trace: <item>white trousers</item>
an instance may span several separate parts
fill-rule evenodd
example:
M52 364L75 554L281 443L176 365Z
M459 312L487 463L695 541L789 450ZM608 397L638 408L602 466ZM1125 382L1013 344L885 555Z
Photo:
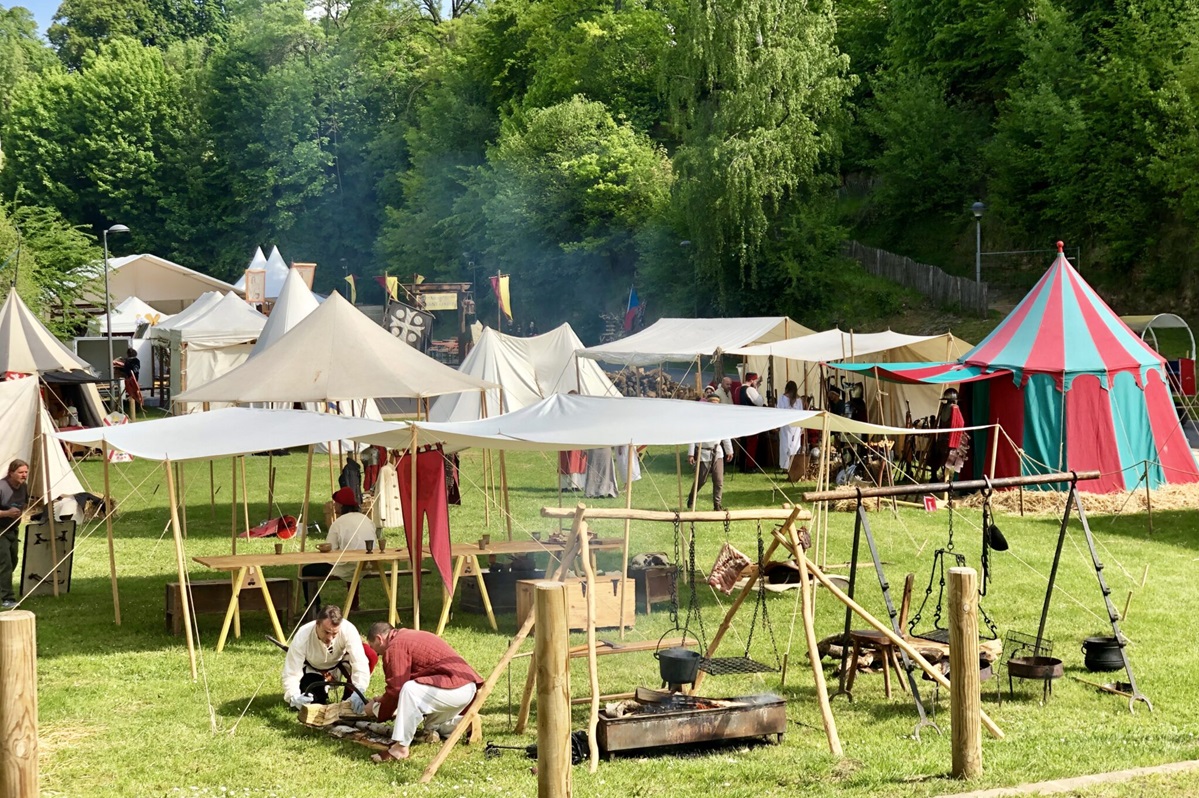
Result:
M423 718L427 730L447 733L453 729L459 716L472 701L476 693L476 687L473 683L452 689L444 689L409 681L403 687L400 692L392 736L393 741L405 746L409 746Z

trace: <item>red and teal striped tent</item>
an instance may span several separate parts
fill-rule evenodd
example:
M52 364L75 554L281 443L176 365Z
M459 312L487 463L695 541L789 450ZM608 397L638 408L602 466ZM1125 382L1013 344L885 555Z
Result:
M882 378L913 382L962 383L961 404L972 424L999 424L1011 442L1001 439L996 449L996 476L1096 469L1103 473L1101 479L1080 484L1080 488L1096 493L1130 489L1147 475L1150 486L1199 481L1199 471L1178 419L1166 380L1165 361L1124 324L1065 258L1058 243L1059 254L1050 269L1009 315L988 337L954 363L856 365L855 370L869 369ZM986 432L978 432L972 447L975 476L988 471L991 445Z

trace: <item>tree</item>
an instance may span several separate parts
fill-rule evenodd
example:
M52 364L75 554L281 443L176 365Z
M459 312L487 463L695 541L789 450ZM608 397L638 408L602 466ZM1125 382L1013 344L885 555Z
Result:
M780 244L774 237L774 222L783 206L827 196L835 182L840 130L845 121L844 102L854 84L846 59L834 45L833 5L829 0L801 3L784 0L690 0L684 20L680 21L676 59L670 68L674 118L683 143L673 159L677 176L675 201L680 204L700 280L709 287L719 309L733 313L750 304L740 297L742 289L757 286L767 251Z
M165 47L173 42L222 33L227 23L225 7L220 0L63 0L46 35L64 64L71 69L80 69L87 54L99 52L104 44L122 38L129 38L148 46Z
M27 76L35 76L52 69L56 64L53 53L39 38L36 20L27 9L20 7L5 9L0 6L0 123L11 105L11 95L16 84Z

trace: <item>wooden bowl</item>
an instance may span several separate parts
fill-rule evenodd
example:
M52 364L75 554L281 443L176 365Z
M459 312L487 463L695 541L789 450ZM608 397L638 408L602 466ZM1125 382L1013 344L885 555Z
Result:
M328 553L332 551L332 545L328 543L322 543L317 546L318 551L324 553Z

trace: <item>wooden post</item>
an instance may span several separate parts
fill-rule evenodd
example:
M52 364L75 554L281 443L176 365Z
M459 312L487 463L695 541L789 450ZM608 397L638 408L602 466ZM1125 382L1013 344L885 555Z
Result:
M300 552L305 551L306 539L310 509L310 495L312 476L312 469L315 445L310 444L308 448L306 469L305 486L301 509L300 525Z
M619 594L619 632L621 640L625 638L626 622L626 577L628 569L631 518L626 517L624 521L624 534L622 550L622 565L620 573ZM636 454L636 446L630 441L628 455L626 477L626 510L631 509L632 495L632 475ZM598 693L598 687L593 686L593 692ZM591 595L587 600L592 601Z
M599 757L596 733L598 727L600 696L596 656L596 633L595 572L592 565L587 524L583 522L579 529L580 555L585 575L588 669L591 696L588 729L589 761L589 772L597 772ZM539 736L541 725L540 704L541 694L540 689L538 693L539 709ZM621 596L621 617L623 633L623 590ZM568 640L570 629L564 629L563 638ZM540 676L540 665L537 670Z
M954 567L949 570L949 631L951 690L951 726L952 774L955 778L968 779L979 776L983 773L980 716L981 709L980 686L977 573L969 567Z
M179 504L181 527L181 532L183 539L187 540L187 515L186 494L185 471L183 462L178 462L176 465L178 475Z
M420 581L423 562L423 536L420 532L417 502L417 456L418 430L414 422L411 426L410 465L411 486L410 499L410 517L405 519L405 534L411 539L416 541L416 551L411 563L413 598L413 629L420 630ZM478 578L481 585L483 577L481 573ZM418 414L420 400L418 396Z
M538 798L569 798L572 794L571 767L571 728L569 654L569 629L566 588L564 584L541 582L535 587L535 611L537 630L535 649L535 664L537 675Z
M502 505L508 539L510 542L513 538L512 515L510 507L509 492L506 471L506 466L505 453L502 448L499 452L500 480L500 485L502 500Z
M843 751L834 717L832 713L815 629L814 584L810 581L806 558L797 558L800 570L801 584L802 617L806 642L823 724L831 753L838 757L843 756ZM787 529L791 548L793 552L801 547L793 524L787 524Z
M110 578L113 597L114 615L114 621L117 626L121 625L119 594L116 569L114 540L112 520L112 500L110 484L110 468L108 459L109 449L107 440L103 438L102 443L104 494L104 506L107 540L110 564Z
M190 600L185 562L172 464L170 460L163 461L170 505L170 516L175 546L181 605L180 610L183 616L184 629L186 637L191 676L194 682L197 678L197 666L191 618Z
M244 523L244 530L247 534L250 529L249 518L248 495L245 460L245 456L240 456L240 469Z
M25 610L14 610L0 614L0 695L4 696L0 704L0 798L36 798L39 794L36 624L35 613Z
M997 421L991 429L992 439L989 468L989 476L992 480L996 477L995 472L997 457L998 444L1000 433L1000 427Z
M235 455L231 460L231 528L231 553L235 555L237 552L237 516L238 494L237 469L237 458Z

